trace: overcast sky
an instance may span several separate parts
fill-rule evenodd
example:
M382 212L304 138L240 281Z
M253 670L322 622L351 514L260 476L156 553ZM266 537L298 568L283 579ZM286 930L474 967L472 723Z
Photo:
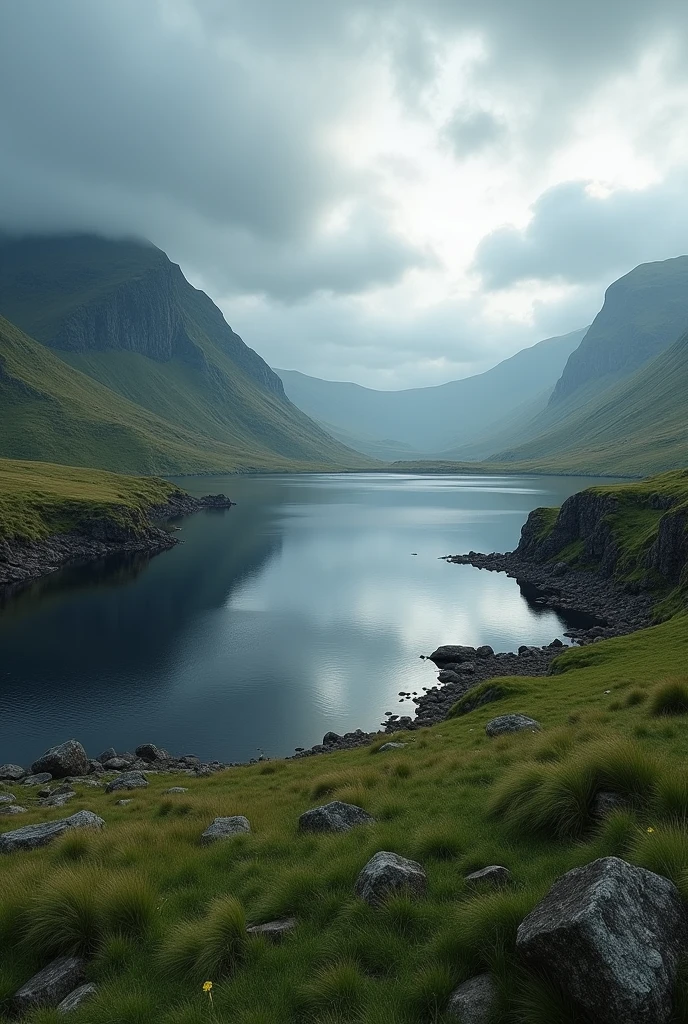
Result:
M480 371L528 344L590 323L610 282L639 263L688 253L688 4L681 0L338 0L0 0L0 227L16 230L92 230L149 237L219 304L233 327L273 365L384 388L437 383Z

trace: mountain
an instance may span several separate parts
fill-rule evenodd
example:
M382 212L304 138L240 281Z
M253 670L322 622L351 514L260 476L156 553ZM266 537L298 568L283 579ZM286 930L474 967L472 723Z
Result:
M352 383L326 381L291 370L277 370L290 400L307 414L347 439L347 443L371 454L385 450L387 458L412 458L423 453L433 453L477 439L510 412L546 393L532 413L539 410L557 381L569 356L585 334L585 329L564 336L548 339L518 353L482 374L432 387L393 391L377 391Z
M187 282L180 269L152 244L79 235L0 240L0 314L4 316L1 354L9 369L15 418L0 438L0 454L8 455L20 448L22 457L141 472L201 472L238 469L361 468L369 463L330 436L286 399L280 378L232 331L210 298ZM58 409L55 420L45 416L46 406L39 401ZM28 426L25 438L17 426L20 420Z
M494 455L495 462L531 463L555 471L638 476L684 466L688 463L688 331L669 348L626 380L618 383L567 416L557 426L527 442Z
M630 375L663 351L688 329L688 255L673 259L640 265L610 286L606 293L603 306L577 349L571 354L552 395L550 405L555 409L563 402L573 397L580 401Z

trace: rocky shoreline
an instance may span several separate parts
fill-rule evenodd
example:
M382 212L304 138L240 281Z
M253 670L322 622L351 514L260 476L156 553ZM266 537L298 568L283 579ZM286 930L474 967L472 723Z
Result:
M235 504L222 494L197 498L179 491L172 495L166 504L151 507L139 529L123 526L113 518L102 518L86 521L76 530L35 541L0 539L0 588L15 588L49 574L71 563L96 561L115 554L142 553L154 555L174 547L179 541L171 530L162 525L172 519L190 514L203 509L226 509Z

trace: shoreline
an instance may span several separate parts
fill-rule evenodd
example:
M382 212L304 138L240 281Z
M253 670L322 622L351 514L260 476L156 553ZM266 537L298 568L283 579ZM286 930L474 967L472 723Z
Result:
M236 504L223 494L209 495L198 498L180 492L171 496L166 504L150 507L147 511L147 522L140 531L127 528L109 518L103 518L84 523L78 529L52 535L40 540L0 539L0 595L7 597L21 588L71 564L84 564L119 554L141 553L153 556L176 546L180 541L173 533L159 524L206 509L227 509Z

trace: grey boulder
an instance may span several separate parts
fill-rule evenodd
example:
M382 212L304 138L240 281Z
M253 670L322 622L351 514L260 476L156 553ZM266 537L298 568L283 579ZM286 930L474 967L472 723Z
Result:
M98 990L96 985L92 983L86 983L81 985L73 991L57 1005L57 1012L63 1014L68 1013L78 1008L86 1001L96 995Z
M17 781L22 779L27 775L27 771L20 766L8 763L0 766L0 780L7 781Z
M677 888L668 879L614 857L603 858L565 874L520 925L517 934L517 951L528 968L551 979L580 1010L600 1024L666 1024L672 1017L672 997L679 964L687 946L688 926L686 912Z
M469 661L473 661L477 653L475 648L466 646L448 645L438 647L428 658L437 664L450 663L459 663Z
M51 781L52 781L52 775L47 772L41 772L41 773L29 775L23 779L22 784L25 786L42 786Z
M503 715L491 720L486 726L486 734L490 737L494 737L506 734L511 734L523 731L528 731L532 732L540 730L540 724L535 720L525 715L516 713Z
M95 760L102 764L118 756L116 751L114 747L111 747L102 752Z
M200 841L202 845L207 845L240 834L250 833L251 830L250 823L246 817L241 815L226 817L217 817L206 830L202 833Z
M447 1009L447 1015L458 1018L461 1024L489 1024L493 1020L497 1004L497 987L490 974L482 974L471 979L458 987L451 995Z
M12 804L16 802L16 798L14 794L8 793L0 793L0 805Z
M404 858L392 852L382 851L375 854L362 869L355 884L355 894L369 904L374 905L383 901L388 896L400 893L407 893L417 897L425 895L427 888L427 877L421 865L415 861Z
M378 748L378 753L383 753L405 748L407 743L399 742L387 742Z
M44 823L24 826L18 829L0 834L0 853L9 853L20 850L32 850L48 844L66 832L72 830L82 828L103 828L106 822L92 811L82 810L67 818Z
M130 767L131 762L117 756L115 756L102 763L102 767L107 771L124 771Z
M60 957L41 970L15 993L12 1002L15 1013L21 1015L36 1007L55 1007L79 985L84 981L85 961L80 957Z
M285 936L295 929L297 923L295 918L288 918L247 927L247 934L254 937L262 937L268 941L276 944L281 942Z
M31 769L34 774L49 772L54 778L61 778L72 775L77 776L87 774L90 770L90 762L87 754L82 744L71 738L70 740L51 748L33 763Z
M27 809L19 805L15 804L2 804L0 807L0 815L15 815L27 812Z
M136 747L135 752L136 756L148 762L163 760L162 751L150 742Z
M146 788L149 784L145 776L140 771L130 771L122 774L117 778L108 783L104 792L109 793L120 790L131 790L139 788Z
M174 786L167 789L163 791L163 794L177 795L186 793L189 790L185 787Z
M501 886L510 882L512 877L510 872L506 867L499 865L491 865L473 872L466 876L466 881L476 884L490 884L496 886Z
M329 803L305 812L299 817L298 828L299 832L344 832L358 826L374 824L375 818L359 807L339 801L333 801Z

